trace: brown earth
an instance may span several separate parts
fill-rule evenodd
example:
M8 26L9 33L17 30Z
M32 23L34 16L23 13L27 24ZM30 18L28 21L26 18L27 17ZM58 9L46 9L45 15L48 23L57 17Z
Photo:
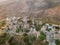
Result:
M33 18L40 17L43 21L47 22L56 23L60 24L60 6L56 6L51 8L46 9L41 11L42 10L36 11L36 10L32 12L31 13L31 9L29 13L28 10L26 3L26 0L24 0L20 2L18 1L9 1L1 3L0 4L0 19L2 19L8 17L17 16L15 17L22 16L22 17L29 16L29 14L32 18L35 17Z

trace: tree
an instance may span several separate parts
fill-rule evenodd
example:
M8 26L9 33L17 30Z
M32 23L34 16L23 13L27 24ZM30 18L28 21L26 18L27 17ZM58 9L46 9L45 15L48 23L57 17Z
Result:
M39 38L42 42L45 38L45 35L42 31L39 37Z
M39 24L34 24L36 31L39 31L41 27Z

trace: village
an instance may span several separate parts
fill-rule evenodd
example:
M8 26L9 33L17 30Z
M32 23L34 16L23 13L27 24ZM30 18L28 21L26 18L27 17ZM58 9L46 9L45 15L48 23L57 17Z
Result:
M41 31L45 36L41 38L44 38L43 42L47 41L48 42L48 45L56 45L55 40L59 40L60 41L60 25L55 25L55 24L49 25L48 23L42 24L42 21L35 21L35 20L32 20L30 18L27 17L21 18L21 17L10 17L10 18L7 17L6 19L4 19L6 21L6 25L1 28L2 32L4 32L10 34L12 37L13 35L21 35L22 36L25 33L28 34L29 36L33 36L34 35L36 38L39 38L41 36ZM44 37L45 37L45 38Z

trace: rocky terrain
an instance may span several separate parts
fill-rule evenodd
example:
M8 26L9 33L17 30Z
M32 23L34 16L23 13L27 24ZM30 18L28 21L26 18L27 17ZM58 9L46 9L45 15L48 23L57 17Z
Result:
M59 14L60 10L60 0L50 0L52 1L48 0L6 0L8 1L0 2L0 18L4 18L14 16L23 16L21 17L29 16L29 15L33 18L34 16L34 18L38 17L42 18L43 21L45 21L49 22L49 19L51 23L52 22L56 23L57 20L59 24L60 22L60 17L59 19L60 14L59 16L60 12Z

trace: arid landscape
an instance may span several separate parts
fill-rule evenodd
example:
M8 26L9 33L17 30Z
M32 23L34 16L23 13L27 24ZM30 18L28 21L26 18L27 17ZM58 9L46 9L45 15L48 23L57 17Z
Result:
M1 4L0 4L0 18L11 17L11 16L17 16L18 17L18 16L21 16L24 17L24 16L31 16L33 18L33 17L36 18L36 17L41 17L42 19L45 18L46 21L49 18L50 21L52 21L53 23L56 23L56 20L58 24L60 23L60 6L59 3L60 1L59 0L57 1L56 0L54 1L54 0L49 2L49 0L48 1L47 0L46 1L44 0L39 1L39 0L31 0L31 1L28 0L7 0L7 1L0 2ZM56 4L54 2L56 2ZM43 4L44 2L45 4ZM39 6L39 4L41 5ZM30 2L28 3L28 2ZM44 1L45 1L45 2ZM49 2L49 3L48 3ZM41 3L41 4L40 3ZM51 3L51 4L50 4ZM42 5L42 6L41 6Z
M60 0L0 0L0 45L60 45Z

